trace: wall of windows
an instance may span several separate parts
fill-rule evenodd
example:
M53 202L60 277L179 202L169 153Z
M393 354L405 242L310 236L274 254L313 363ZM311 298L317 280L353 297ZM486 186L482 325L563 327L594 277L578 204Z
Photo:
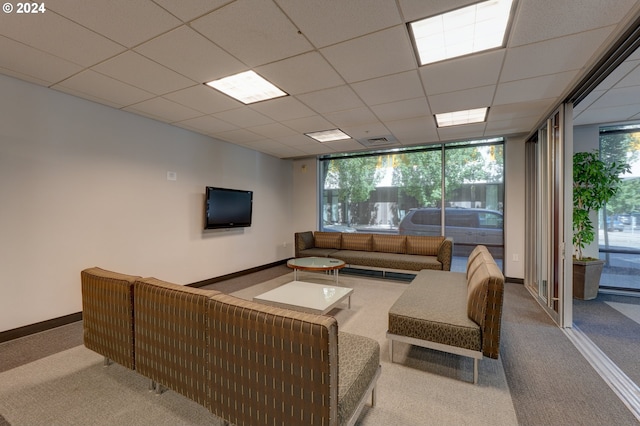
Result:
M599 242L600 258L606 261L601 280L601 288L631 290L640 291L640 242L640 125L600 127L599 132L600 157L606 161L624 162L630 165L632 173L625 173L618 192L599 213Z
M319 160L320 223L318 228L325 231L348 232L370 232L415 235L445 235L454 239L454 256L465 256L478 244L487 245L498 261L504 257L503 213L504 199L504 140L496 139L441 144L404 150L324 157Z

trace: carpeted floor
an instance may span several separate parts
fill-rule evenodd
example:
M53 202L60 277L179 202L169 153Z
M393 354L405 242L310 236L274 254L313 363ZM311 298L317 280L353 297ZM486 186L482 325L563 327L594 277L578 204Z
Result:
M395 346L394 364L389 363L388 346L385 338L387 310L407 284L403 282L355 277L342 274L340 283L355 287L351 311L342 306L329 313L338 319L341 329L373 337L380 342L383 368L378 391L378 405L374 408L365 408L360 420L361 425L483 424L500 425L547 425L564 424L599 425L603 424L634 425L639 423L529 295L521 284L506 284L500 360L483 359L480 363L479 385L472 385L472 361L464 358L400 344ZM102 357L82 347L82 326L79 322L35 335L0 344L0 425L68 424L218 424L216 419L198 405L172 392L166 392L159 397L146 391L148 380L118 365L102 368ZM216 284L212 286L248 298L268 288L290 280L290 270L283 265L268 270ZM304 280L325 279L320 274L309 274Z

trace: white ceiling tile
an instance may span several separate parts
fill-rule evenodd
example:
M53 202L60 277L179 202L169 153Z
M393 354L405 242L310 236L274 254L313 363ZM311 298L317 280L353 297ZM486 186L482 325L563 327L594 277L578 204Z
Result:
M259 102L251 105L250 108L276 121L282 121L314 116L315 112L310 109L298 100L292 96L288 96L261 102Z
M2 36L0 36L0 69L2 73L33 82L42 85L48 86L64 79L71 75L80 71L81 67L73 63L36 49L27 46Z
M137 47L135 51L173 70L198 82L204 83L233 74L247 70L246 66L206 38L186 26L182 26L178 28L160 36Z
M322 117L315 115L317 116L306 117L290 120L286 120L281 123L301 133L306 133L325 130L334 129L336 126Z
M320 144L315 144L317 145L313 145L297 147L295 148L304 152L308 155L319 155L333 153L337 151L328 146L324 146Z
M285 13L292 18L305 36L317 47L322 47L390 27L402 23L396 4L392 1L384 0L363 0L307 2L296 0L276 0Z
M273 123L273 120L253 110L246 108L239 108L237 109L229 110L213 114L213 116L236 125L239 127L251 127Z
M577 72L568 72L527 79L499 84L495 94L494 105L510 104L528 101L559 97L562 91L575 76Z
M483 136L486 123L477 123L475 124L470 124L458 126L445 127L437 129L438 134L441 141L449 141L460 140L470 138L477 138Z
M351 138L356 139L361 139L381 137L389 137L391 133L381 122L377 122L375 123L370 123L365 125L351 126L346 126L341 128L344 132L348 134Z
M195 18L203 15L224 5L229 3L234 0L191 0L187 1L183 0L152 0L156 3L162 6L172 14L185 22L189 21Z
M132 47L162 33L178 26L182 22L162 8L148 0L138 0L134 1L126 0L92 1L62 0L56 0L47 5L48 9L62 14L85 27L89 28L127 47ZM141 21L145 25L140 25Z
M325 114L326 118L337 126L340 127L355 126L379 122L376 116L371 111L369 108L365 107Z
M535 1L518 1L518 13L519 17L510 37L510 46L518 46L561 37L615 24L625 17L625 12L635 5L636 0L615 0L614 6L611 1L595 0L535 0Z
M125 110L150 116L155 117L167 122L181 121L200 116L202 116L201 112L189 108L161 97L156 97L125 108L123 109Z
M144 90L160 95L188 87L193 86L195 82L132 51L128 51L98 65L92 68L96 71Z
M598 29L584 33L527 45L511 49L507 53L499 82L505 82L568 71L572 70L576 71L581 69L585 62L590 59L594 52L593 46L599 46L610 33L610 29Z
M50 11L48 13L36 14L12 14L10 19L3 19L1 26L2 35L42 51L82 66L89 66L124 51L124 47L57 14ZM47 8L51 5L47 4Z
M322 56L317 52L310 52L256 68L256 72L287 93L293 95L338 86L344 84L344 81Z
M539 118L538 116L529 116L527 117L515 118L507 120L492 120L487 123L485 129L485 136L502 136L519 133L523 133L521 129L526 128L533 129Z
M593 108L580 114L580 116L574 120L574 125L597 124L618 123L637 118L636 116L640 111L640 107L639 103L634 105L627 105L604 108Z
M365 149L360 143L352 139L348 139L350 140L346 140L331 142L329 142L322 144L332 149L337 152L343 152L360 151Z
M591 105L591 107L597 109L614 107L618 106L635 105L639 103L640 97L640 86L632 86L634 87L615 88L608 91Z
M417 63L408 37L407 30L403 24L395 27L322 49L321 53L328 59L347 82L351 83L405 71L416 69Z
M490 121L497 120L509 120L527 117L534 117L539 118L554 105L555 98L549 98L545 99L526 102L500 105L495 105L490 108L488 117Z
M385 126L390 130L399 142L406 145L410 145L434 142L439 140L434 117L432 116L425 116L423 117L417 117L409 119L385 122Z
M369 105L375 105L414 98L425 95L417 72L413 70L353 84L354 91Z
M497 83L499 74L502 67L505 55L505 49L491 51L440 62L420 67L419 72L421 77L427 94L431 95L472 88L491 85Z
M152 93L145 91L91 70L87 70L73 76L54 86L54 88L76 94L80 93L109 103L113 106L122 107L140 102L155 97Z
M365 105L362 101L349 86L344 85L337 87L309 93L297 96L297 98L314 110L320 113L334 112L344 110L362 107Z
M278 138L278 141L286 145L298 147L316 146L321 144L308 136L301 133L297 133L292 135Z
M196 85L164 95L163 97L190 107L204 113L209 114L240 108L243 104L203 84L196 84Z
M268 138L274 139L278 139L282 137L294 135L298 133L291 129L281 124L277 123L271 123L271 124L249 127L248 130Z
M245 129L238 129L217 133L214 135L225 141L233 143L239 143L244 144L250 142L265 139L263 137Z
M298 30L273 2L261 0L239 0L192 22L191 26L195 29L249 66L254 67L312 50L312 46L302 35L298 34Z
M425 98L423 96L418 98L372 106L371 108L378 118L384 122L389 121L394 121L423 116L431 114L429 107Z
M492 103L496 86L485 86L476 88L463 90L452 92L429 96L429 103L433 113L440 113L451 112L484 107L489 107Z
M633 61L628 65L632 65L633 67L620 81L616 83L614 87L617 89L627 87L637 86L640 85L640 61ZM605 79L604 84L609 80ZM598 87L604 87L602 84ZM621 68L624 63L618 68Z
M219 134L233 130L237 130L239 128L232 124L210 116L202 116L196 118L190 119L175 123L178 126L206 134L210 135L215 134Z
M423 0L399 0L399 4L405 20L409 22L429 17L440 14L472 4L478 3L478 0L431 0L427 1Z

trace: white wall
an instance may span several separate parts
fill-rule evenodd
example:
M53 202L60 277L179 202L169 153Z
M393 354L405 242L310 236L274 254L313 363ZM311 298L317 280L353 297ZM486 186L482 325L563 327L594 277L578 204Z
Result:
M505 244L504 257L504 276L511 278L524 279L525 253L524 231L525 227L525 213L524 209L525 201L525 141L521 138L509 138L505 146L505 205L504 214L505 218L504 229Z
M524 279L524 178L525 149L523 139L509 139L506 144L505 151L505 222L505 248L504 273L506 277L520 279ZM317 161L313 158L294 161L293 186L294 210L294 227L296 232L318 229ZM513 254L517 255L518 260L514 261Z
M131 274L154 277L182 284L186 284L278 261L293 256L292 163L149 119L77 98L0 74L0 332L81 311L80 272L83 268L96 266ZM203 231L204 190L206 185L254 190L253 227L232 231ZM177 172L177 181L167 181L167 171Z

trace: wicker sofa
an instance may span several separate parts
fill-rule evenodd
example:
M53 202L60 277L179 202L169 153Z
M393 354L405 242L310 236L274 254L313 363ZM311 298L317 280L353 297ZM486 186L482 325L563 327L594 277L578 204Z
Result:
M264 305L215 291L191 288L151 278L142 278L90 267L81 273L82 288L84 341L88 348L147 377L157 392L164 388L171 389L199 403L227 422L238 425L269 424L354 425L369 395L375 403L375 385L380 373L379 344L373 339L338 331L338 324L333 317L298 312Z
M362 233L315 232L307 231L294 233L296 257L330 257L344 260L348 266L383 270L418 271L425 269L450 271L453 246L452 239L439 236L414 236Z
M393 342L398 341L473 358L474 362L473 382L478 383L478 361L484 356L497 359L499 355L500 334L504 285L504 277L491 255L485 246L477 246L468 257L466 272L448 272L428 270L420 271L408 287L389 310L387 337L389 341L390 358L393 363Z

